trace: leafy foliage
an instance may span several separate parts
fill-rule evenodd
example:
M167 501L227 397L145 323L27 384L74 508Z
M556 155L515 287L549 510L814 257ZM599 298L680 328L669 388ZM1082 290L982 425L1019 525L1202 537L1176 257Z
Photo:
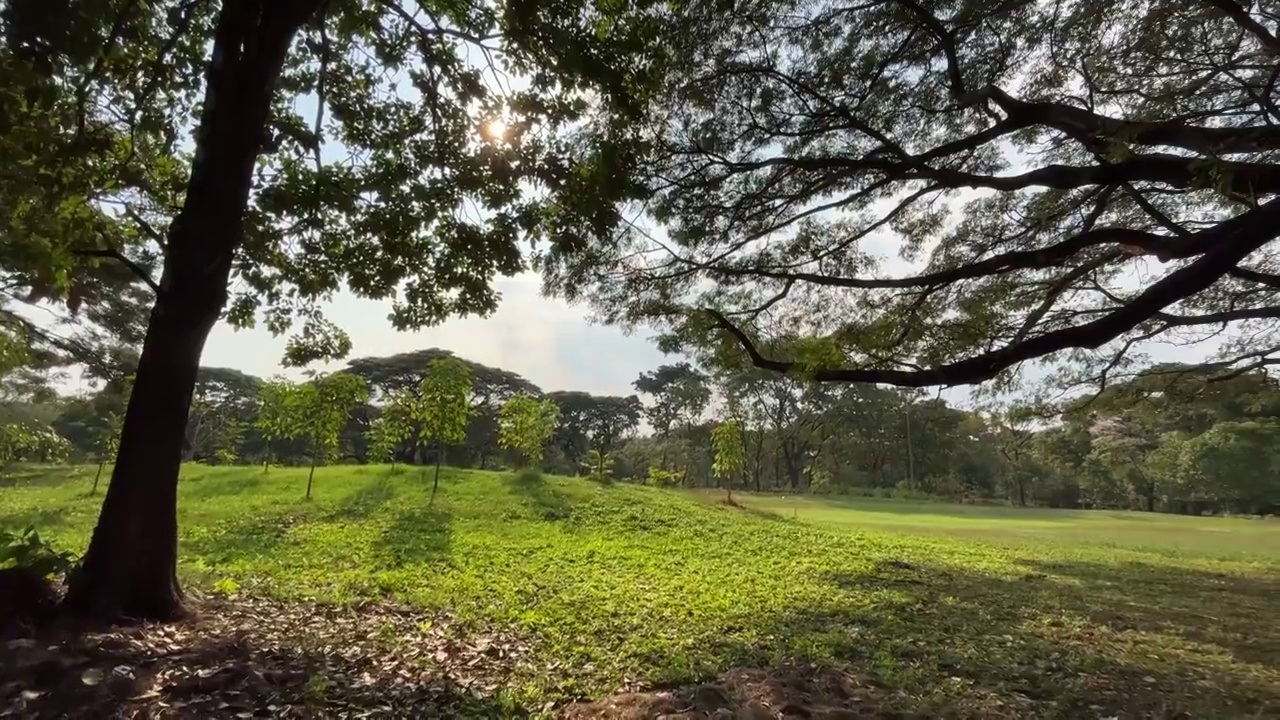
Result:
M713 473L717 481L725 483L730 489L738 481L746 466L746 455L742 440L741 428L736 421L726 421L715 426L711 433L711 440L714 453Z
M586 479L603 484L607 484L613 481L613 472L614 460L609 454L593 448L587 453L587 458L582 464Z
M665 470L657 465L652 465L648 467L646 479L647 484L660 488L673 487L684 484L684 473L672 470Z
M523 465L538 466L543 457L545 445L554 431L558 421L559 410L555 403L548 399L539 399L526 395L517 395L507 400L503 405L500 412L499 439L500 446L515 453Z
M306 439L310 445L314 460L320 464L336 461L339 451L339 433L345 425L351 408L367 399L369 391L362 379L346 373L335 373L326 375L318 375L309 381L298 385L291 402L289 415L297 436Z
M643 123L620 117L597 133L630 138L639 179L619 226L583 229L589 252L549 254L543 263L549 285L570 299L587 298L608 322L657 327L664 349L736 355L743 364L824 381L952 387L995 379L991 392L1017 383L1023 363L1042 362L1060 384L1102 386L1150 366L1142 348L1152 339L1187 344L1221 333L1225 341L1206 369L1220 375L1277 364L1279 181L1272 66L1255 60L1279 49L1271 3L1159 0L1139 5L1090 0L1043 3L908 2L879 0L851 5L790 1L666 6L662 73Z
M0 568L13 567L26 569L44 578L63 574L72 567L76 559L74 554L57 550L39 535L34 527L28 526L18 531L8 531L0 528Z
M439 358L429 363L421 385L421 395L418 410L423 436L441 444L453 444L462 442L465 438L469 414L469 399L472 392L472 380L469 368L456 358Z
M49 427L35 427L24 424L0 424L0 468L5 468L12 463L24 461L47 462L56 462L66 459L70 449L69 442Z

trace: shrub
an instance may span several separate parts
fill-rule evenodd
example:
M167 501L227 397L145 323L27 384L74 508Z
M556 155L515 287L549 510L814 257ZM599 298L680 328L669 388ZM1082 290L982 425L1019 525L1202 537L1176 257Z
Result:
M646 480L647 484L657 487L670 487L682 484L683 480L683 473L676 471L670 471L662 469L656 466L649 466Z
M58 551L40 537L34 527L29 526L18 532L0 531L0 568L11 567L25 569L43 578L62 574L71 568L75 561L75 556L70 553Z

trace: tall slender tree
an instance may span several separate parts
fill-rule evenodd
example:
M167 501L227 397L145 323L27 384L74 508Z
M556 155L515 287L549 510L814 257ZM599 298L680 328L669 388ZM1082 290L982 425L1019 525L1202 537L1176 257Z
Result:
M311 459L305 497L310 500L316 465L332 462L336 458L339 448L341 431L346 424L353 406L368 400L368 389L362 378L346 373L335 373L327 375L318 375L309 382L301 384L292 396L289 415L295 431L294 437L301 437L308 442Z
M428 366L422 382L419 412L423 436L433 442L435 447L435 470L431 498L433 503L436 494L445 447L465 441L470 408L469 399L472 392L472 378L469 368L457 358L439 358L432 361Z

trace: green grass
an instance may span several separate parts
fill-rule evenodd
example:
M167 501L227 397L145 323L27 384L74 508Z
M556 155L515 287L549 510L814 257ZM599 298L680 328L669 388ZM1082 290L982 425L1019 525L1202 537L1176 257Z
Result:
M487 472L446 470L435 505L429 508L430 483L412 472L391 475L384 466L318 469L313 502L302 501L306 470L186 467L180 485L181 569L188 583L207 585L229 578L248 592L340 602L387 597L424 608L449 610L470 627L515 629L529 640L534 661L515 670L510 692L535 708L545 701L604 694L624 684L668 684L706 678L735 665L772 666L799 659L848 668L881 694L924 714L987 717L1014 710L1036 717L1257 716L1280 708L1280 522L1105 512L1033 510L865 499L741 496L742 508L723 506L715 496L559 478L530 483ZM28 469L0 485L0 529L33 522L62 548L80 550L88 540L101 498L87 497L91 469Z

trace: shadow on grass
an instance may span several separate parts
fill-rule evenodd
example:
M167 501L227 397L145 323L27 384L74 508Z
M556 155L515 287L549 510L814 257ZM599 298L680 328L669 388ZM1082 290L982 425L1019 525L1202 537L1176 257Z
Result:
M378 544L379 549L388 556L391 567L398 567L407 565L437 562L447 558L450 545L452 515L438 504L433 507L423 507L408 509L398 514L392 523L384 532Z
M277 513L249 515L242 518L218 521L197 536L184 539L180 552L196 556L215 564L229 563L238 560L272 555L283 543L290 528L302 521L302 515L295 513Z
M868 692L888 704L875 710L949 717L1243 717L1265 715L1280 705L1280 628L1262 619L1280 616L1280 595L1271 579L1234 577L1228 582L1210 573L1146 566L1075 564L1031 565L1023 576L999 577L944 567L886 560L861 573L829 573L824 578L833 587L823 600L764 620L748 619L731 628L713 654L733 665L777 666L808 662L831 664L861 678ZM742 641L731 639L733 633L745 630Z
M20 656L0 663L0 716L34 718L105 717L154 717L160 707L165 717L437 717L498 718L531 716L528 708L465 688L445 673L407 672L394 655L343 654L339 647L321 648L279 637L268 630L276 618L263 616L260 627L206 634L192 645L184 639L190 632L180 627L174 631L185 635L180 654L166 641L111 642L112 635L39 638ZM272 638L264 643L254 633Z
M773 522L791 522L793 518L778 511L756 507L738 501L740 496L734 496L731 501L722 489L703 493L697 493L696 497L708 504Z
M180 498L190 500L202 500L214 497L239 495L251 492L261 486L264 478L260 472L229 477L210 476L206 474L182 478L179 484Z
M66 485L73 480L79 481L85 477L90 485L92 481L92 471L87 476L82 468L63 466L50 467L46 466L30 466L16 465L5 469L0 475L0 488L27 487L57 487ZM104 475L109 477L110 465Z
M0 530L14 530L32 526L38 531L63 526L68 522L68 510L64 507L27 510L0 514Z
M1131 562L1114 565L1078 562L1072 563L1024 561L1024 565L1037 572L1071 579L1079 584L1067 591L1059 590L1055 599L1094 622L1117 630L1179 635L1191 642L1222 648L1239 660L1270 667L1280 672L1280 632L1274 622L1260 622L1260 618L1280 617L1280 577L1250 577L1186 569L1172 569L1148 564Z
M572 500L565 494L545 479L533 473L524 472L505 479L506 484L537 517L549 521L554 521L568 518L572 509Z
M385 476L380 476L367 483L343 498L329 515L332 519L362 519L371 516L390 501L397 493L397 488L390 478Z

